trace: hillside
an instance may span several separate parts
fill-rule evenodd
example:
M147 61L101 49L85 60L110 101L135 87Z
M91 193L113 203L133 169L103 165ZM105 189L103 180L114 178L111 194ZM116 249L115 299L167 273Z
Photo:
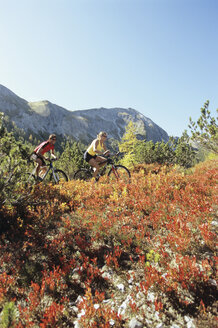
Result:
M27 136L32 135L37 137L38 139L47 137L48 134L55 133L63 138L65 136L69 136L86 144L96 137L100 131L107 131L109 137L119 141L124 134L126 126L130 120L134 122L137 128L137 133L139 137L147 140L160 141L168 141L168 134L160 127L151 120L134 109L114 108L100 108L84 110L71 111L47 101L29 102L21 98L4 86L0 85L0 112L4 112L17 127L24 130Z
M43 185L37 184L22 206L2 207L0 214L1 220L5 220L5 227L11 226L10 230L6 229L0 236L0 316L3 327L58 327L74 327L78 328L99 327L134 328L138 327L171 328L214 328L216 324L217 309L216 254L216 213L217 195L216 191L217 171L217 161L209 161L199 165L185 174L177 169L152 165L143 167L137 172L132 172L132 180L130 185L109 184L106 177L102 177L97 185L92 182L71 181L61 186Z

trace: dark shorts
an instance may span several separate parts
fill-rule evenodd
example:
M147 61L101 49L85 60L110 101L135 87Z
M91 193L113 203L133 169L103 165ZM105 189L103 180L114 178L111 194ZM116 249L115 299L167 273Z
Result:
M42 162L42 166L46 166L46 164L42 157L35 153L33 153L30 157L31 160L35 161L39 158Z
M84 159L87 163L88 162L92 159L96 159L97 155L91 156L93 155L91 155L86 151L84 154Z

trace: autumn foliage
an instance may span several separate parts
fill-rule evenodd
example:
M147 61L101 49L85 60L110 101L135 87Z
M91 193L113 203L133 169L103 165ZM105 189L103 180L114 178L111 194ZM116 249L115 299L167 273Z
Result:
M25 204L2 207L0 215L5 224L0 236L0 310L3 327L25 328L30 327L74 327L75 321L79 327L127 327L131 317L137 317L146 324L148 310L158 315L156 323L163 322L167 328L174 319L168 313L173 309L173 315L188 316L193 319L197 327L214 327L216 320L215 305L216 287L217 239L215 231L216 226L217 198L216 188L217 176L217 161L208 161L197 166L189 172L173 167L160 166L156 168L143 165L132 173L131 183L127 185L107 183L107 177L102 177L99 183L78 181L71 181L61 186L37 184ZM126 311L121 311L118 294L119 290L113 280L115 276L121 278L126 292ZM6 311L7 305L14 303L13 311Z

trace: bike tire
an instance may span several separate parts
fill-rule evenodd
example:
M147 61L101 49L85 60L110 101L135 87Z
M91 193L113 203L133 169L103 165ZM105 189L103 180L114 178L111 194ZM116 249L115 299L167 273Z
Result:
M108 173L108 177L111 183L112 182L122 182L127 184L131 182L131 175L129 171L125 166L121 165L114 165L110 170Z
M25 186L26 184L29 185L27 184L34 185L36 183L36 179L34 175L35 174L29 173L25 173L23 176L21 183L22 182Z
M20 204L27 199L34 188L36 181L35 176L31 173L23 173L20 178L19 185L18 183L17 188L13 194L13 195L11 198L11 203L15 205Z
M27 195L32 190L34 186L37 182L35 177L34 174L30 173L24 173L21 178L20 182L22 186L22 187Z
M53 173L51 173L50 177L50 181L56 184L61 184L68 181L68 178L65 172L61 170L57 169L55 169L54 172L57 179L57 182L55 179Z
M75 172L74 177L75 180L80 180L87 181L91 180L92 176L92 173L87 169L79 169L79 170Z

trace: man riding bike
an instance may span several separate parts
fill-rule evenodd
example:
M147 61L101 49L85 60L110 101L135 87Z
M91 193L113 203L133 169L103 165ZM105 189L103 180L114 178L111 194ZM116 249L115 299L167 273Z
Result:
M39 178L40 169L45 166L46 166L45 160L46 160L50 159L44 156L45 153L50 151L51 155L55 160L56 158L56 157L54 153L54 147L56 140L56 136L55 134L51 134L49 137L49 139L41 143L35 148L31 158L33 160L37 163L36 170L36 179L41 180L40 176Z

